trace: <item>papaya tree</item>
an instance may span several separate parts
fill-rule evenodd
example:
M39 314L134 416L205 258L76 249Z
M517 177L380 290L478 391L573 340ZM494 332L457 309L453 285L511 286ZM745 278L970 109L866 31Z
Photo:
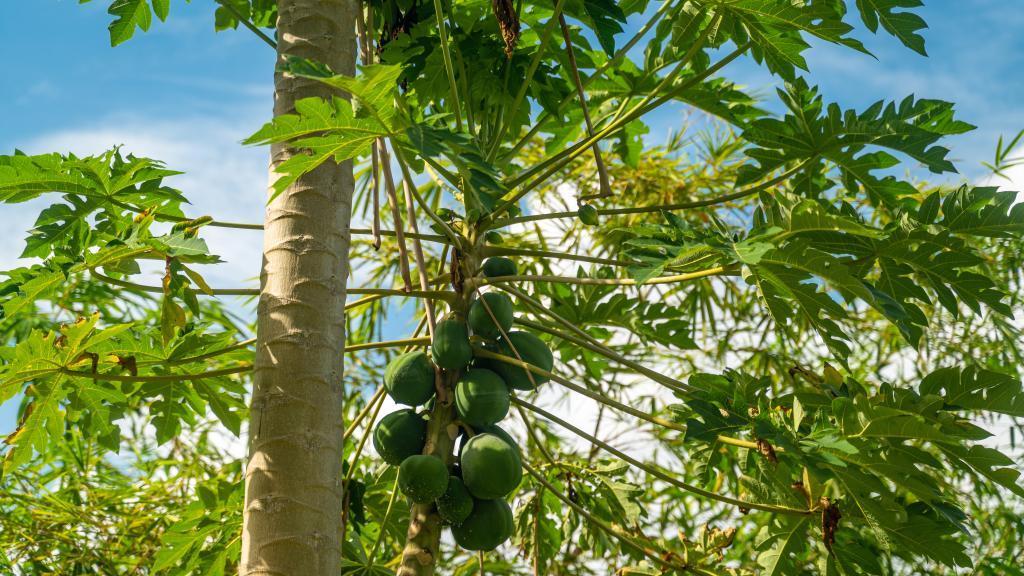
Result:
M911 96L854 110L829 102L815 86L804 55L815 42L871 54L862 37L885 33L923 56L925 25L913 0L627 0L491 0L217 0L214 28L257 34L276 54L274 114L244 142L270 147L270 184L262 223L233 223L189 211L189 191L172 187L177 170L115 147L95 157L65 153L0 155L0 200L7 204L54 196L29 231L23 256L37 260L5 273L2 285L0 402L19 402L18 426L6 437L0 506L0 560L18 574L559 574L1007 574L1023 561L1020 465L1012 457L1024 410L1019 292L1024 213L1013 192L958 181L944 141L972 129L948 102ZM211 226L264 235L259 287L208 285L203 272L221 261L203 235ZM109 5L113 46L171 16L169 0L117 0ZM763 67L779 81L776 95L760 100L729 79L730 64L744 59ZM667 142L656 143L649 127L669 109L682 111ZM244 464L224 454L224 433L249 438Z

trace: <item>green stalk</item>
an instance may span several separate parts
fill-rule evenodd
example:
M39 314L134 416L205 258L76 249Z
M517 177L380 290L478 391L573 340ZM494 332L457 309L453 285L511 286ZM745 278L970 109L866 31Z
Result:
M533 167L514 177L506 184L508 188L514 188L534 174L544 172L522 187L520 191L497 207L488 218L493 220L494 216L514 205L527 193L578 156L595 143L603 140L629 122L646 114L713 74L744 53L749 48L749 44L744 44L732 52L714 65L640 109L634 109L617 120L611 123L592 137L578 142Z
M599 215L610 216L646 213L690 209L722 204L749 196L786 181L816 159L812 157L776 177L752 186L713 198L687 202L652 206L606 209L597 210ZM531 215L495 221L489 228L498 228L520 223L563 218L578 218L578 212L565 211L552 213Z
M379 524L380 530L367 556L368 565L366 565L367 569L371 568L373 564L373 560L380 545L386 531L384 528L391 514L398 490L398 478L396 474L396 477L385 513L383 518Z
M719 275L726 275L733 271L732 267L720 266L704 270L676 275L658 277L642 282L626 278L584 278L549 275L520 275L485 278L480 278L473 280L479 285L484 285L527 282L550 282L568 284L591 285L626 286L651 285L681 282Z
M385 392L383 385L380 385L367 403L355 417L343 434L343 440L347 440L366 416L381 399Z
M344 348L346 353L370 349L388 348L406 346L423 346L431 344L431 338L427 336L418 337L387 341L382 341L365 343L349 345Z
M276 51L277 47L277 43L237 10L231 3L225 0L214 0L219 4L234 15L236 19L263 41Z
M434 0L435 17L439 29L441 49L445 68L448 78L451 98L456 120L457 132L463 132L460 100L454 73L454 69L449 49L447 32L443 14L443 10L441 0Z
M406 181L409 185L410 192L417 203L430 219L444 231L444 235L451 241L452 245L458 247L462 246L461 238L447 223L437 215L420 195L411 171L400 147L392 145L392 148L396 159Z
M192 374L137 376L114 374L97 373L73 370L65 367L57 368L53 371L69 376L87 378L98 380L135 383L150 383L191 381L242 373L253 370L253 364L244 364L239 366Z
M686 491L714 500L739 507L792 515L805 515L812 514L814 510L804 510L781 506L746 501L737 499L711 492L678 480L666 473L654 467L647 465L560 418L543 409L517 397L513 397L512 401L518 405L536 413L585 439L609 453L629 463L635 467L661 480Z
M164 361L157 360L153 361L138 362L138 366L158 365L167 366L176 366L188 364L216 357L237 350L249 347L257 341L254 337L228 346L222 349L207 353L178 360Z
M680 432L687 432L684 426L656 416L652 416L601 394L577 385L565 378L523 361L474 346L474 351L477 356L496 360L516 366L533 373L547 378L591 399L631 415L639 419L655 425L671 429Z
M517 318L516 323L555 336L573 343L638 372L676 392L686 392L692 390L690 386L672 378L663 375L640 364L622 356L612 350L594 342L561 331L546 325L521 318Z
M354 288L347 290L347 294L358 295L400 296L449 301L454 297L452 292L448 291L425 290L415 290L407 291L399 289L369 288ZM101 273L92 271L92 275L100 280L113 285L153 293L163 294L164 290L160 287L144 285L112 278ZM256 296L260 293L259 289L214 289L209 293L194 289L186 289L197 295L205 295L220 296L225 295L248 296Z
M540 250L513 248L509 248L497 246L488 246L483 249L484 256L495 256L499 255L510 256L523 256L543 258L552 258L578 261L610 266L628 266L634 264L632 262L575 254L563 252ZM576 212L572 212L574 217Z

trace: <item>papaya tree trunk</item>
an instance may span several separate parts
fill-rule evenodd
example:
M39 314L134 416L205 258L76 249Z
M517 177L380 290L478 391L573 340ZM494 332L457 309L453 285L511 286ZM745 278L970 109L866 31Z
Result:
M344 318L353 180L352 163L327 163L304 176L268 204L265 216L264 246L257 320L257 346L249 435L249 453L245 476L245 501L240 570L241 576L336 576L340 573L343 531L343 501L342 478ZM278 64L288 55L323 62L339 73L354 74L356 0L278 0ZM274 116L293 112L296 100L308 97L328 97L333 95L324 84L276 72ZM271 147L270 182L278 177L273 169L298 152L282 144Z

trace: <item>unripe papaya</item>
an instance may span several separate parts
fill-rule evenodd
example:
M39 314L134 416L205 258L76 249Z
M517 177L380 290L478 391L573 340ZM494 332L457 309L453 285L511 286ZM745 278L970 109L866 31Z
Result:
M392 465L399 465L408 457L422 452L426 441L427 431L427 422L422 416L411 409L402 409L384 416L378 424L374 431L373 440L374 447L384 461Z
M437 499L436 503L439 515L448 523L454 525L460 524L469 516L473 509L473 499L460 478L454 475L449 477L448 485L444 494Z
M488 339L497 339L503 331L506 333L511 329L513 321L513 304L507 295L497 292L486 292L471 304L467 317L468 322L474 333Z
M466 371L460 378L455 387L455 402L457 411L461 420L472 426L477 427L493 424L501 420L507 415L510 405L510 392L503 380L495 372L485 369L473 368Z
M599 214L597 208L589 204L584 204L579 207L577 214L582 223L589 226L593 226L599 224Z
M402 355L392 360L387 366L384 373L384 384L388 393L395 402L412 406L417 406L426 402L433 396L435 388L434 384L435 376L434 366L424 351L414 351Z
M467 325L455 319L446 319L437 323L431 348L434 361L440 367L451 370L461 369L470 363L473 357Z
M460 458L464 484L474 497L482 499L503 498L518 486L522 478L522 463L518 448L498 435L486 433L471 437L463 446Z
M399 469L398 482L401 492L414 502L422 504L431 502L442 496L446 491L449 479L449 474L446 466L442 460L436 456L417 454L403 460Z
M514 261L506 257L502 257L498 256L489 258L485 260L482 266L482 270L485 276L491 278L505 276L514 276L517 272L517 268Z
M504 499L478 499L474 501L472 511L462 523L452 527L452 534L457 544L465 549L475 551L489 551L496 548L511 537L514 531L514 520L511 508Z
M547 371L551 371L555 362L552 353L541 339L531 333L520 331L508 332L508 341L503 338L499 341L499 353L513 359L518 359ZM496 360L491 363L491 368L500 375L510 388L521 390L532 390L537 386L547 382L548 378L532 372L528 372L522 367Z

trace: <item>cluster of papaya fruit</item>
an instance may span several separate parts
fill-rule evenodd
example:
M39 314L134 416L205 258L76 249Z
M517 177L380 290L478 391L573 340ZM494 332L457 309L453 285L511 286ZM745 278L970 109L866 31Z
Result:
M385 415L373 433L375 449L388 464L399 466L398 486L406 497L418 504L434 504L440 517L450 526L455 542L467 550L492 550L510 538L514 530L512 510L505 498L518 486L522 478L521 452L514 438L497 425L509 413L512 390L532 390L548 380L517 365L475 355L471 338L476 337L484 349L551 371L554 357L542 340L530 333L511 330L514 321L512 301L500 292L486 292L471 303L464 320L452 317L436 323L430 354L417 350L395 358L385 369L384 380L386 391L397 403L413 406ZM428 432L428 423L435 395L435 367L459 374L452 393L456 422L461 430L460 443L452 465L433 454L424 454ZM515 262L498 256L485 261L481 269L487 277L516 275ZM428 409L418 413L415 407L428 404Z

